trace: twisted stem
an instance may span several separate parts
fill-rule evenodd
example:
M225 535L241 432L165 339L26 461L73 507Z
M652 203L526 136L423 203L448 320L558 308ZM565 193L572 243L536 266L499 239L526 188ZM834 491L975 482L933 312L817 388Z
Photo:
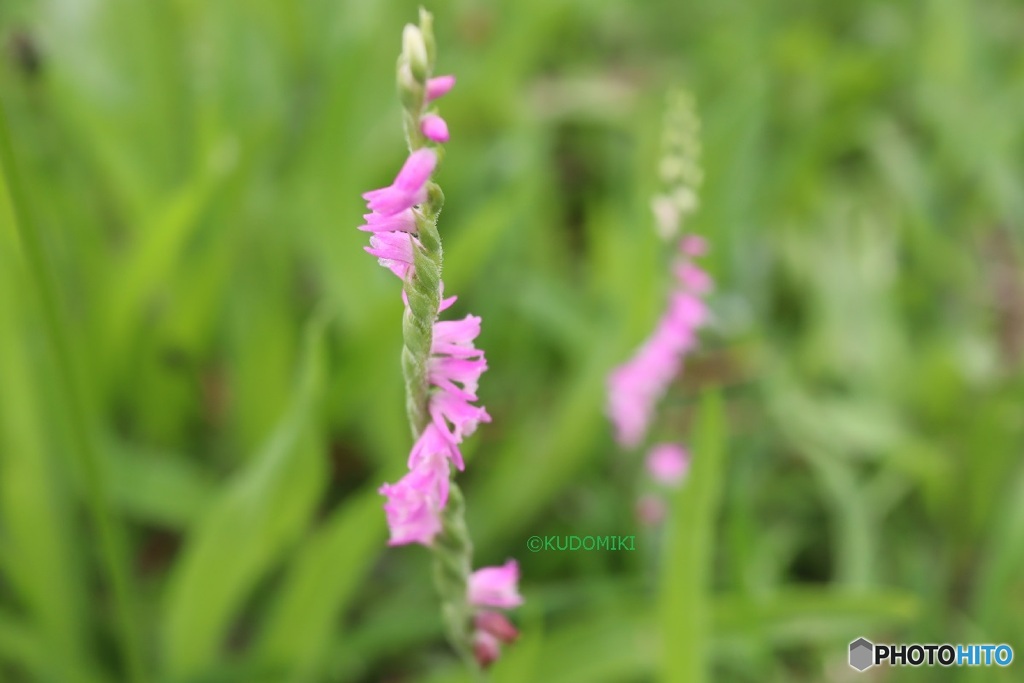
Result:
M418 231L421 246L414 249L414 267L404 285L408 304L403 316L403 334L402 365L406 388L406 406L411 429L414 439L418 437L429 421L429 389L428 366L431 351L433 327L440 302L440 279L442 255L441 244L436 225L437 218L443 203L443 195L436 184L431 183L428 192L428 199L421 207L421 215L417 217Z
M465 520L464 498L459 487L453 481L450 486L448 502L442 515L442 530L435 538L433 546L434 560L434 580L437 591L442 601L442 613L446 635L456 651L472 670L477 668L472 645L472 610L467 601L468 578L471 570L472 546Z

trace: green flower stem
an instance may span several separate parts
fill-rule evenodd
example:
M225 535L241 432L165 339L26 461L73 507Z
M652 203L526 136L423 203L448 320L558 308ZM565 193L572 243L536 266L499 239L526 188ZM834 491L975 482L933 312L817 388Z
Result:
M441 244L435 223L443 202L443 195L437 186L431 182L428 192L428 199L421 207L421 215L417 220L421 248L416 249L414 255L414 267L405 284L405 291L409 304L403 316L403 335L402 364L406 387L407 412L414 439L418 437L429 421L428 407L429 398L428 366L432 344L432 334L440 300L440 280L442 253Z
M472 628L473 611L467 600L468 579L472 564L472 546L465 520L464 498L460 489L453 480L450 486L448 502L443 512L442 530L435 538L432 548L434 555L434 577L435 585L442 602L442 613L446 635L455 650L472 671L479 670L473 651Z
M128 681L142 683L147 680L144 673L141 646L135 622L135 603L123 531L117 523L110 505L106 482L89 412L79 368L75 364L70 342L73 337L60 306L55 276L45 255L42 238L32 215L22 187L4 108L0 105L0 163L3 181L7 187L14 224L21 241L26 261L42 306L47 334L53 346L57 372L64 389L60 393L65 402L75 455L78 460L84 480L86 501L94 528L99 538L99 550L113 595L119 643Z

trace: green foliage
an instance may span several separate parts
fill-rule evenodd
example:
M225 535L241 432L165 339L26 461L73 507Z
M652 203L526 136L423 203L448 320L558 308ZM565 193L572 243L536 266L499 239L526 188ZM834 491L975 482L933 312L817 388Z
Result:
M480 314L489 366L479 393L494 419L467 442L466 507L478 565L520 560L526 604L516 616L522 635L491 671L493 681L844 681L849 640L1024 643L1024 256L1022 252L1024 64L1019 47L1024 21L1012 0L833 3L515 1L433 4L439 73L456 73L459 85L438 104L453 133L440 174L445 286L460 297L451 315ZM409 446L400 362L402 308L393 278L362 251L360 192L389 183L405 155L393 75L404 23L417 20L416 3L244 0L159 2L26 0L0 4L0 94L11 144L0 185L0 681L88 683L140 680L174 683L468 681L445 642L426 551L388 548L378 486L403 471ZM699 210L683 226L709 238L715 322L663 405L653 439L687 439L695 464L663 529L643 528L634 514L643 454L617 449L604 413L605 375L641 342L664 305L666 256L648 207L657 191L664 92L682 85L700 109L703 174ZM530 535L637 535L636 552L528 552ZM1018 669L889 669L886 681L1013 681L1017 680Z

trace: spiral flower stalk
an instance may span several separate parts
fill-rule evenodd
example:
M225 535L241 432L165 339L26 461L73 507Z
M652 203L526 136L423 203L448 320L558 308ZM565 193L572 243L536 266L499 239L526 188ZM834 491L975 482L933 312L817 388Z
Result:
M439 314L454 304L456 297L443 298L442 245L436 224L445 197L431 178L442 153L439 145L449 139L448 125L430 105L454 86L454 76L433 76L436 51L430 14L421 9L419 26L407 25L403 32L403 49L397 65L398 94L404 110L403 123L410 154L391 185L364 194L369 210L361 229L371 233L369 253L403 281L403 346L401 355L408 417L414 441L408 460L408 473L394 484L384 484L379 491L388 499L384 506L390 530L389 545L421 544L433 550L435 582L441 601L445 631L454 649L475 671L497 659L499 644L511 642L517 632L502 614L479 609L493 604L474 594L474 578L481 575L506 597L514 592L516 600L504 599L505 608L518 605L518 567L512 560L502 568L486 568L472 574L472 546L465 521L464 500L452 474L465 466L459 446L480 424L491 419L476 395L479 378L487 367L484 353L473 344L480 332L481 318L469 314L461 320L439 320Z
M693 99L685 90L674 90L668 94L662 138L663 154L659 166L660 190L651 203L656 229L662 238L676 242L676 251L672 258L672 285L667 308L652 332L629 360L612 370L608 377L607 412L615 430L615 438L622 447L633 449L645 442L656 413L657 405L682 370L686 357L697 347L699 330L707 324L710 316L705 299L713 284L710 277L695 261L707 251L706 241L696 234L680 235L682 224L698 207L698 189L703 177L700 165L699 121ZM679 444L663 443L652 447L647 458L647 470L654 485L671 488L681 485L689 465L690 453ZM638 501L638 517L645 522L655 524L664 514L664 503L658 495L646 495Z

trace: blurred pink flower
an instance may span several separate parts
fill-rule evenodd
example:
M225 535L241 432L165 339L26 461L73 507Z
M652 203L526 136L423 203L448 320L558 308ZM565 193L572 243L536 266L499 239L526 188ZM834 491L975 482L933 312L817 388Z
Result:
M488 632L478 630L474 632L473 639L474 656L477 662L482 669L487 669L500 657L500 644L497 638Z
M651 495L644 495L637 500L636 509L636 514L639 521L643 524L649 526L655 526L661 523L664 519L667 513L667 508L665 503L661 498Z
M702 256L706 254L707 250L707 240L703 237L695 234L691 234L683 237L680 243L681 251L685 254L692 257Z
M687 450L679 445L671 443L664 443L653 446L649 452L646 462L647 469L652 478L657 482L671 486L676 486L682 482L689 468L690 456Z
M675 274L678 281L691 292L698 294L705 294L710 291L712 284L710 276L700 268L691 262L683 262L678 264L675 270Z
M499 567L488 567L477 570L470 576L468 588L468 598L470 603L475 606L486 607L513 608L522 604L523 600L518 591L519 568L516 560L508 560L505 564Z
M482 610L475 616L474 623L478 630L483 631L493 636L504 643L510 643L515 641L519 637L519 632L506 616L503 613L489 610Z

